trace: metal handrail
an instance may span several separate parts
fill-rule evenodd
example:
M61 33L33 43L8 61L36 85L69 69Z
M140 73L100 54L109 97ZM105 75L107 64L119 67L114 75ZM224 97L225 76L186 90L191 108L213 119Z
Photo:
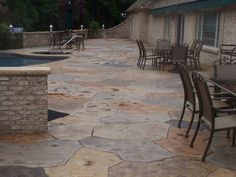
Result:
M61 49L61 53L65 47L75 39L83 36L80 35L76 35L74 36L67 41L60 49Z

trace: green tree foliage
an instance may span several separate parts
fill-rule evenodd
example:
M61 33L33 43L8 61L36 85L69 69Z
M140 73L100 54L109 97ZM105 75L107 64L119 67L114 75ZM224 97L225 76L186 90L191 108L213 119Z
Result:
M66 6L69 0L0 0L0 24L13 24L13 26L23 27L25 31L33 31L48 30L50 24L53 24L55 30L59 30L65 29L65 24ZM101 24L105 24L106 27L111 27L116 25L120 23L123 19L120 15L136 0L70 0L72 4L73 24L73 29L78 29L81 24L88 28L91 21L95 21Z

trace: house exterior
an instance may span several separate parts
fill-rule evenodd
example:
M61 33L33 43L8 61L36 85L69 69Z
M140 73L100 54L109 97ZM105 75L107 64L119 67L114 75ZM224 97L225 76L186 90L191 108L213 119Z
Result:
M188 43L190 46L194 39L199 39L203 41L204 45L201 54L201 62L206 63L211 63L218 58L220 44L236 44L236 0L138 0L127 10L130 20L130 33L131 39L140 39L156 46L157 39L165 38L171 40L171 43Z

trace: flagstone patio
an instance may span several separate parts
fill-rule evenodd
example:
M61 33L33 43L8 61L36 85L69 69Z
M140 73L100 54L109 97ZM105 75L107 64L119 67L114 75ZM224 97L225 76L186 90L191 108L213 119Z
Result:
M208 133L204 128L196 140L195 148L190 148L189 144L193 131L188 139L184 136L189 117L185 116L184 127L180 129L176 127L177 121L182 108L183 98L183 88L178 74L165 71L155 71L148 67L141 71L136 65L138 50L135 42L127 39L92 39L86 41L86 49L82 51L74 51L69 59L41 65L51 67L52 73L49 77L48 85L49 95L49 109L56 111L63 112L70 115L49 122L49 130L47 134L35 135L0 135L0 177L133 177L236 177L236 149L230 146L230 140L226 139L226 133L219 133L214 137L211 149L211 153L206 159L205 163L200 162L200 158L205 147L205 143ZM30 54L38 49L15 50L25 54Z

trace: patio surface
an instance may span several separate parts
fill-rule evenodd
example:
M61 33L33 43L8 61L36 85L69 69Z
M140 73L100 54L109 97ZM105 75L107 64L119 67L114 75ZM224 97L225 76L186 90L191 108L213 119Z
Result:
M226 138L226 132L217 134L214 138L211 148L212 153L207 158L205 163L200 162L200 158L205 147L205 141L209 135L206 130L201 131L194 148L189 148L190 136L187 140L184 136L189 116L185 117L182 129L176 127L182 107L183 99L183 88L178 74L171 73L164 71L155 71L148 67L144 70L140 70L136 65L138 53L137 47L134 41L122 39L97 39L86 41L86 51L73 51L71 58L64 60L42 65L52 67L52 73L49 77L49 108L55 111L59 111L70 115L49 122L49 130L47 134L35 135L16 135L0 136L0 177L132 177L236 177L236 150L230 146L231 141ZM17 52L28 54L38 49L26 49Z

